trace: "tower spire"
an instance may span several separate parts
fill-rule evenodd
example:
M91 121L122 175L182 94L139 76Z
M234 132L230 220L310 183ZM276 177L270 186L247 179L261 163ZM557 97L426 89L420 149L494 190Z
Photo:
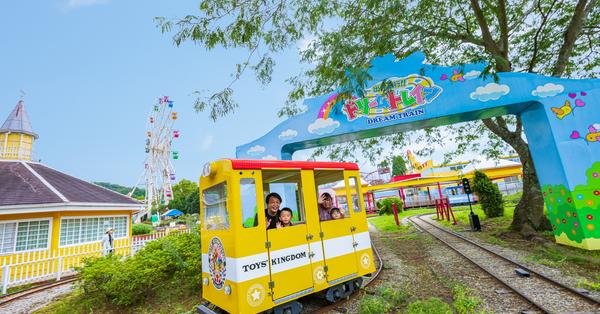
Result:
M21 98L0 128L0 159L9 159L30 160L33 141L39 137L33 130L27 113L25 110L25 103L23 99L24 93L25 92L21 91Z

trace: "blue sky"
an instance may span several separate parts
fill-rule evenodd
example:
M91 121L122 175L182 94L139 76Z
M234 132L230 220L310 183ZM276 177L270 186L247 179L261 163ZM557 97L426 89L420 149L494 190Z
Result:
M179 151L180 159L174 162L178 177L196 180L205 162L224 157L234 157L236 146L253 140L266 133L282 120L275 114L286 98L288 88L282 81L300 70L296 46L279 56L272 83L264 89L249 74L234 86L240 107L235 115L212 122L207 117L207 113L196 113L193 109L193 90L217 90L228 84L235 64L244 58L244 52L216 50L207 52L202 47L190 44L175 48L169 35L160 33L152 19L157 16L176 17L196 13L198 1L178 1L54 0L50 1L1 1L0 11L5 13L0 22L0 27L3 31L0 88L0 120L4 120L19 99L20 91L24 89L26 106L34 129L41 137L34 145L35 153L45 164L86 180L111 182L133 186L143 170L145 129L147 115L156 97L167 94L174 100L178 117L175 128L180 130L181 137L174 142L174 149Z
M306 44L306 39L276 57L275 71L271 84L264 88L248 74L234 85L236 99L241 106L234 115L212 122L206 112L196 113L193 108L193 92L199 90L217 91L229 84L236 63L246 58L246 51L217 49L210 51L190 43L175 47L169 34L162 34L154 23L154 16L173 18L196 13L199 1L69 0L27 1L0 1L0 11L5 13L0 22L2 33L2 55L0 62L0 123L4 120L19 99L20 91L24 89L26 106L34 129L41 137L34 145L34 154L49 166L89 181L106 181L130 186L135 184L143 171L145 155L144 146L147 115L158 96L169 95L174 102L178 117L175 126L182 136L175 141L173 149L178 151L180 158L173 162L178 179L185 178L196 181L204 163L221 158L235 157L235 146L247 143L265 134L282 121L276 113L285 101L289 87L283 81L307 66L299 63L298 48ZM362 171L372 171L374 167L365 161L360 164ZM295 159L307 158L309 152L294 154ZM442 149L431 157L441 162Z

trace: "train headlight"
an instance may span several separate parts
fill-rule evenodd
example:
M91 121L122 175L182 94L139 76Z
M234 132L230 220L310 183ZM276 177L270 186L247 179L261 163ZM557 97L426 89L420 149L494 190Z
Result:
M203 176L207 177L208 176L211 174L211 163L209 163L211 162L207 163L203 166L202 175Z
M204 277L206 278L203 278L203 283L204 285L208 285L209 282L208 278Z
M227 295L231 295L231 292L232 290L230 285L226 285L224 289L224 293Z

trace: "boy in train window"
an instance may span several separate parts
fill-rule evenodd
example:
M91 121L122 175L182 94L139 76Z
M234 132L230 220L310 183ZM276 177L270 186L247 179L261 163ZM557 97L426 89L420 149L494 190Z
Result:
M291 221L293 214L291 209L287 207L285 207L279 211L279 220L277 223L277 228L279 228L288 227L293 225L292 221Z
M339 208L335 207L333 207L330 212L331 219L343 219L344 217L343 213L341 212Z

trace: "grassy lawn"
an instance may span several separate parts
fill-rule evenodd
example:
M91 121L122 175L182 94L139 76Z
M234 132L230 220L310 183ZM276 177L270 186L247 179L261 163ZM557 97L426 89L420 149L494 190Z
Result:
M369 218L368 221L376 227L380 231L384 232L403 231L407 226L397 226L393 215L383 215L381 216L376 216L373 218ZM422 214L431 213L435 213L436 211L433 207L428 209L414 209L403 211L398 214L400 222L404 218L411 216Z

